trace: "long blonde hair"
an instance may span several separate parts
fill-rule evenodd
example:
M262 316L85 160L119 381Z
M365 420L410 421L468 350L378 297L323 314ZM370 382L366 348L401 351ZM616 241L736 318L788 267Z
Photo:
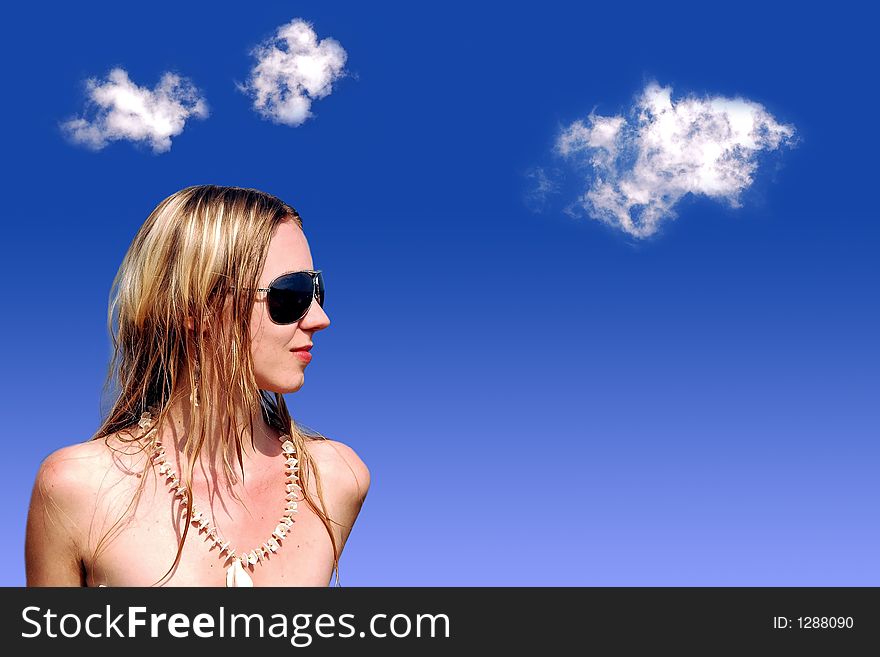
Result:
M181 379L188 380L190 390L197 390L198 405L192 406L184 446L188 467L180 476L187 490L185 521L174 562L157 584L169 576L179 563L191 522L193 469L206 440L204 416L214 408L224 420L217 447L224 453L224 468L230 480L234 479L233 467L226 455L233 446L243 475L242 446L245 436L234 428L233 417L253 417L259 408L267 424L291 436L298 454L303 497L325 525L333 547L336 581L339 585L339 552L324 499L319 473L306 442L327 438L292 420L282 394L258 389L250 351L250 321L255 295L245 288L257 288L272 235L280 222L292 218L301 229L302 221L296 210L276 197L254 189L201 185L177 191L159 204L137 232L111 286L107 325L114 348L104 387L105 393L116 379L115 401L91 440L103 438L108 446L110 436L147 450L155 444L131 433L148 407L156 409L152 442L159 436L168 403L181 389ZM140 498L147 476L142 476L137 491L122 516L97 543L93 560ZM320 510L308 493L308 480L315 475ZM222 320L230 296L231 322ZM214 350L207 349L203 331L209 332ZM247 428L251 440L255 433L252 419ZM144 475L152 462L144 458Z

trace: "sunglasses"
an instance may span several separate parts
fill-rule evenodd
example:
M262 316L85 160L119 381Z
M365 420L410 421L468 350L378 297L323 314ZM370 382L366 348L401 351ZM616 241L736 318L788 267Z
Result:
M325 288L321 271L301 271L284 273L276 278L265 288L243 288L267 293L267 302L270 319L276 324L285 325L297 322L307 314L313 299L317 300L319 305L323 308Z

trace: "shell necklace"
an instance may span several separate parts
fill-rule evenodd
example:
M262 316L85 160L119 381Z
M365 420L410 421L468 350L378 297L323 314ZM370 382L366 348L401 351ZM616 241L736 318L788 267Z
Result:
M209 544L209 550L219 545L218 556L223 557L224 565L229 564L226 573L226 587L253 587L253 581L246 571L252 566L267 560L271 554L277 552L295 522L292 517L297 511L297 494L301 492L297 474L299 469L295 446L287 433L279 437L285 458L284 472L287 476L286 487L286 506L279 523L266 542L250 551L237 554L228 541L223 539L207 515L197 509L195 503L192 504L191 523ZM187 488L181 482L171 466L166 460L164 447L157 438L151 459L160 477L164 478L182 507L187 505L186 494ZM147 430L144 437L151 432L156 411L155 407L150 406L142 415L138 425Z

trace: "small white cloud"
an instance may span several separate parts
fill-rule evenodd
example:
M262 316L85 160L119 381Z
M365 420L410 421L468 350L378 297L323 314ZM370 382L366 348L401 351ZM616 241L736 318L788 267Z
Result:
M61 128L73 141L95 150L103 149L111 140L147 141L157 154L171 149L171 137L181 134L189 117L204 118L208 116L207 104L198 91L188 80L172 73L165 73L156 87L152 90L132 83L124 69L116 68L110 71L106 81L86 80L87 100L97 109L94 119L76 118L62 123Z
M795 143L795 126L780 124L759 104L742 98L702 97L691 96L672 102L670 88L653 83L648 84L629 113L629 120L622 116L603 117L590 113L586 123L577 120L562 132L556 143L557 153L587 168L589 189L579 201L588 214L635 237L642 238L655 234L662 220L675 218L674 206L687 194L699 194L726 201L733 207L740 207L739 197L753 182L759 153Z
M252 53L258 60L247 82L238 87L253 98L253 107L258 113L274 122L295 127L300 125L312 115L310 109L313 101L331 94L333 82L345 75L344 67L347 57L346 52L338 42L330 37L319 41L311 24L299 18L278 28L275 36L257 46Z

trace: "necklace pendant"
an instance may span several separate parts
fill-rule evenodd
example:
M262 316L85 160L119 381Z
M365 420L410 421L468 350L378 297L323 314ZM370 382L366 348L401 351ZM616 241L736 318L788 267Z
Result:
M253 587L253 581L243 567L241 562L239 559L235 559L232 565L227 569L226 582L226 587Z

